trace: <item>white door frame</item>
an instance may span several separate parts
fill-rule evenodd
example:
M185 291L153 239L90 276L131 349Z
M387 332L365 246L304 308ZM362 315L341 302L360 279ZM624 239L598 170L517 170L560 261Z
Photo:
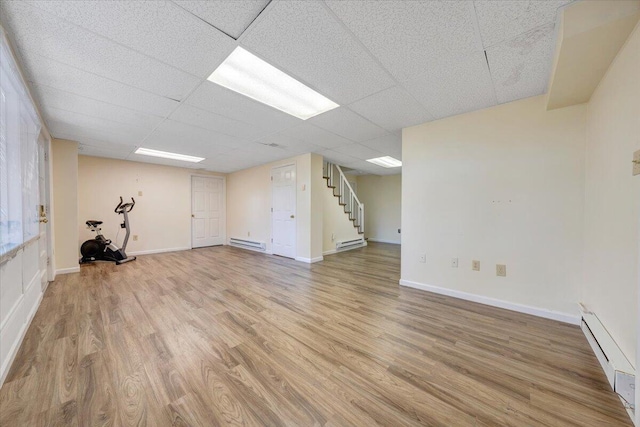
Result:
M273 170L276 169L289 166L295 166L295 184L294 188L295 206L296 225L294 229L294 255L293 259L297 258L297 248L298 250L297 241L297 226L298 222L297 201L297 197L298 175L297 162L288 162L271 167L270 173L271 183L270 189L271 189L270 203L271 207L270 224L270 233L271 249L270 253L273 253Z
M53 169L51 166L51 159L52 147L51 138L45 133L44 156L45 154L45 198L43 205L44 203L48 221L46 225L47 233L47 255L48 259L47 272L47 278L48 282L54 281L56 276L56 271L54 251L55 244L54 243L53 210Z
M223 245L227 245L226 226L226 217L227 219L226 210L226 176L199 174L190 174L190 203L191 208L190 211L190 215L192 214L193 198L193 177L220 179L222 180L222 210L221 208L222 216L222 228L221 232L222 232ZM191 235L190 242L190 248L193 249L193 221L191 216L189 217L190 225L190 231Z

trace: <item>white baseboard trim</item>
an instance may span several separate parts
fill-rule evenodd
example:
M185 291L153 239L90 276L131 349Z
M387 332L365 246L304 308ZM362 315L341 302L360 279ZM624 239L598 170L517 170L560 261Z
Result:
M401 243L399 242L382 239L373 238L369 237L368 239L367 237L367 241L371 242L384 243L400 245Z
M399 282L400 285L465 300L527 314L575 325L579 325L581 320L581 316L520 304L483 296L436 286L401 279Z
M41 292L34 306L28 315L27 321L23 325L19 333L19 338L14 343L9 352L4 364L0 368L0 387L2 387L20 347L24 339L32 321L40 305L45 292Z
M319 256L321 257L310 258L300 257L296 257L295 260L298 261L302 262L309 263L309 264L318 262L323 261L323 256Z
M80 266L76 267L58 269L55 271L55 275L67 274L76 273L80 272Z
M177 248L173 248L155 249L151 250L139 251L128 252L127 255L135 256L144 255L156 254L160 253L175 252L189 250L193 249L190 247L179 247Z

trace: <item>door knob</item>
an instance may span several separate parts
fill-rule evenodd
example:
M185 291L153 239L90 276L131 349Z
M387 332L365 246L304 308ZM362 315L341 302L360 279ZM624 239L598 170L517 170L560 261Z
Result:
M195 215L193 214L190 216L193 218L195 218Z
M294 217L294 215L292 215L289 217L293 219Z
M41 218L39 221L39 222L44 223L46 223L44 224L48 223L48 219L45 217L46 218Z

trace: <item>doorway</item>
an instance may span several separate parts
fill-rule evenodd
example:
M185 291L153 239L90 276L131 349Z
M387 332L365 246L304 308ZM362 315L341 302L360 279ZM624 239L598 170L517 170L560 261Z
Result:
M295 259L296 253L296 164L292 164L272 169L271 179L272 181L272 254Z
M225 179L222 177L218 177L192 176L192 248L220 245L224 245L226 232Z

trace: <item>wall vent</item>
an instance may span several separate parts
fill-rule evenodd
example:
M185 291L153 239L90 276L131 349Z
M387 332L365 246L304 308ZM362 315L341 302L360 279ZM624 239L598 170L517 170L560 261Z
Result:
M266 243L262 242L243 239L235 238L229 238L229 245L232 246L247 249L264 252L266 249Z
M581 304L582 314L581 328L600 364L612 388L619 396L633 420L633 414L635 399L635 370L622 351L613 339L599 319L594 313L588 311Z
M350 249L357 246L364 246L366 242L365 242L364 238L360 238L356 239L348 240L344 241L340 241L336 243L336 248L337 250L346 249Z

